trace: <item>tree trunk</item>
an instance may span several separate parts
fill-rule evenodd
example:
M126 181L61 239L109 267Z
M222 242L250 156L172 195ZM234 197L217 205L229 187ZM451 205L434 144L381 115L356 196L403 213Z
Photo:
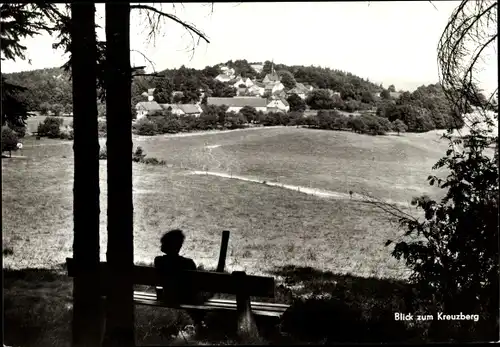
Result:
M122 2L106 3L106 74L105 81L106 87L107 148L108 196L108 231L107 260L110 270L109 288L107 304L107 315L105 345L126 347L135 345L134 322L133 286L132 280L133 256L133 211L132 188L132 157L131 108L131 80L129 23L130 19L130 3Z
M74 278L73 293L73 346L99 346L101 341L101 333L102 315L100 301L98 277L99 255L99 217L100 213L99 196L99 162L98 155L99 151L97 113L96 68L95 9L94 3L82 3L71 3L72 23L71 29L72 73L74 116L74 219L74 234L73 255L76 265L82 269L81 274Z

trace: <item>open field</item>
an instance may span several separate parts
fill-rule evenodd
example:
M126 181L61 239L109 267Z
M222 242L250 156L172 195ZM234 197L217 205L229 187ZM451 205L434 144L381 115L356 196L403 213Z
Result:
M188 169L230 173L294 185L347 193L351 190L360 193L367 193L376 197L406 203L414 196L426 193L435 196L437 192L426 184L425 179L431 172L431 167L445 152L447 144L439 140L438 131L422 134L406 134L402 136L376 136L360 135L349 132L288 128L283 127L256 131L243 131L236 133L212 134L191 139L180 139L169 137L139 137L134 143L141 146L151 156L166 160L169 165Z
M221 230L232 230L227 262L229 270L244 269L251 273L267 273L282 265L303 265L352 275L398 278L406 277L404 268L390 256L390 249L383 246L387 238L397 235L397 224L374 207L355 200L323 198L281 188L220 177L190 174L192 170L214 170L278 181L285 184L308 186L343 193L366 190L383 199L406 202L413 196L425 192L433 195L425 181L432 165L444 151L445 145L430 140L438 138L435 133L380 137L361 136L352 133L319 131L291 128L274 128L185 137L135 137L134 146L141 145L148 156L167 160L167 166L147 166L134 163L135 261L150 263L159 252L159 238L164 231L178 227L186 230L187 238L184 253L206 267L214 267L217 261ZM72 143L68 141L43 139L39 142L30 137L24 140L23 158L3 159L3 246L13 249L13 254L4 259L4 266L12 268L41 267L56 267L72 254L72 182L73 174ZM101 160L101 257L105 260L106 238L106 162Z

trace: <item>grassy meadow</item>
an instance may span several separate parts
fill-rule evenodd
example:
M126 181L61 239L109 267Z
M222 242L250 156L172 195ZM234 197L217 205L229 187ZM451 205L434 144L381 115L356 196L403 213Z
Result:
M206 175L191 175L190 170L204 170L229 173L339 192L365 192L385 200L408 203L414 195L427 194L438 197L439 193L425 182L432 166L445 152L447 144L439 141L438 132L371 137L345 132L312 130L288 127L258 129L180 136L134 137L134 149L141 145L148 157L166 160L165 167L133 163L134 187L134 258L136 263L150 264L160 252L159 239L164 232L178 227L185 231L186 241L181 253L205 268L216 268L222 230L231 230L226 266L228 271L244 270L248 273L274 276L277 280L277 301L291 303L292 293L304 297L328 292L331 305L341 323L345 314L359 311L363 317L384 316L389 324L395 324L390 313L405 306L394 306L396 295L403 290L407 269L390 255L391 247L384 247L384 241L400 234L396 221L373 205L354 200L325 198L262 184ZM42 346L68 345L49 339L55 334L67 342L70 325L61 328L58 322L71 320L71 280L65 276L61 264L72 255L73 230L72 213L73 153L71 141L25 137L23 150L10 159L2 159L2 199L4 266L7 284L5 288L7 328L23 324L35 330L40 340L23 342L21 330L11 330L11 345ZM161 336L169 335L161 327L186 324L186 316L169 310L138 307L137 338L144 343L165 343ZM106 260L106 161L101 161L101 259ZM316 327L329 323L315 321L317 315L299 307L300 316L311 318ZM347 328L340 323L337 335L351 342L353 335L342 335ZM53 317L53 321L35 321L34 314ZM384 340L397 329L393 327L377 337ZM361 327L372 333L381 330L370 325ZM303 321L292 320L292 327L305 326ZM415 209L408 207L406 211L416 215ZM43 283L33 284L32 277Z
M160 234L172 228L182 228L187 234L184 253L206 267L214 266L217 261L221 231L227 228L231 233L227 264L230 270L243 269L252 273L270 272L276 265L306 265L340 273L401 279L404 271L392 258L382 243L398 233L397 225L373 206L350 200L321 198L281 188L211 176L190 175L190 170L205 170L234 173L292 184L322 188L340 192L365 191L385 200L408 202L413 196L424 193L435 194L425 182L431 167L446 147L430 140L435 134L376 137L358 135L345 132L333 132L291 128L274 128L193 136L149 137L135 137L134 146L140 145L148 156L167 160L167 166L148 166L134 163L135 261L148 263L158 254ZM43 139L39 141L26 137L21 158L3 159L3 244L14 252L4 259L4 266L16 268L56 266L72 253L72 188L73 170L72 143L68 141ZM106 161L101 161L101 253L104 260L106 245ZM213 149L205 146L221 145Z

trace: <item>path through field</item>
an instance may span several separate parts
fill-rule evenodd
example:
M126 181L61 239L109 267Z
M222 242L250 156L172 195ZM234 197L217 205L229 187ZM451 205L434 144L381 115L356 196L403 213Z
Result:
M365 202L375 202L377 201L364 195L353 192L352 196L347 193L338 192L327 190L301 186L279 183L245 176L209 171L191 171L190 174L199 175L209 175L226 178L241 180L243 181L264 184L269 186L273 186L291 190L306 194L325 198L344 199L348 199ZM387 200L386 203L397 205L404 207L408 207L408 202L394 201Z

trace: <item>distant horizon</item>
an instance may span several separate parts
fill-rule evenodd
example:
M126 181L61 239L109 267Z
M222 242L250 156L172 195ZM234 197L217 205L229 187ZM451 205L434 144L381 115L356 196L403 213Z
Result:
M190 68L201 69L231 60L244 59L250 62L272 60L286 65L319 66L346 71L385 87L393 84L397 89L412 91L421 86L439 82L437 58L437 44L451 14L460 2L456 1L426 2L414 1L401 1L355 2L236 3L214 3L212 12L208 3L159 4L163 9L194 25L207 35L210 43L201 42L192 53L193 43L189 35L179 24L169 21L164 23L153 41L148 39L147 20L134 11L131 16L131 64L137 66L145 65L148 72L179 68L182 64ZM51 49L55 38L45 33L20 42L27 47L27 58L31 58L32 66L26 61L2 61L3 73L10 73L62 66L68 57L62 51ZM488 52L478 74L480 87L489 93L498 87L497 51ZM97 30L98 40L104 40L104 4L96 4L96 23L102 27Z

